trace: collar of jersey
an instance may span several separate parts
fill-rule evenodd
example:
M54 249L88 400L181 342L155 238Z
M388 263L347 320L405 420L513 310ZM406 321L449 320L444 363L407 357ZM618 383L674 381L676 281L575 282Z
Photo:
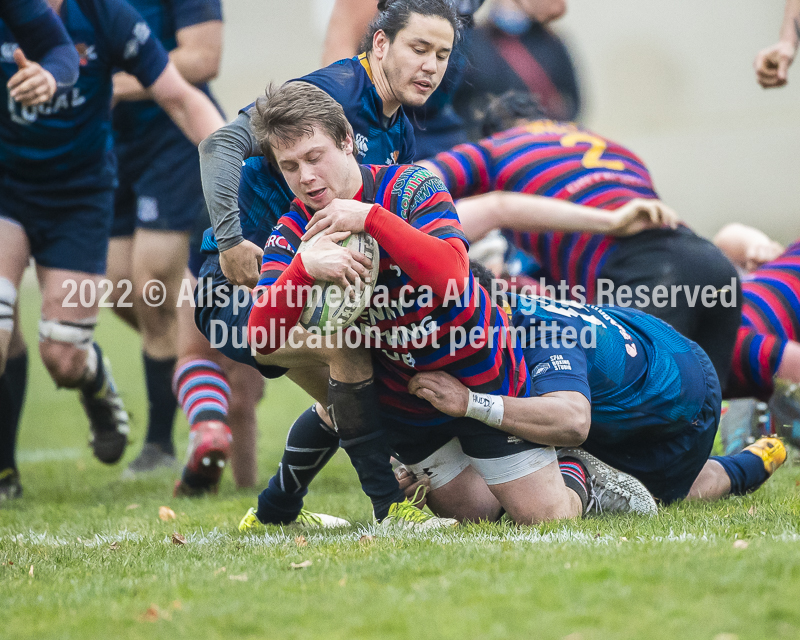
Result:
M365 51L357 56L359 62L365 70L371 82L374 84L374 79L370 64Z

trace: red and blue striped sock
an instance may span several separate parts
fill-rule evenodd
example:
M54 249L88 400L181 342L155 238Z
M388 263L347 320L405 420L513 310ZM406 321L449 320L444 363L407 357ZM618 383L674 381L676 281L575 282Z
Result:
M587 473L582 463L578 460L574 458L563 458L559 460L559 466L565 485L577 493L582 503L582 512L586 512L589 496L589 489Z
M188 362L177 368L173 380L173 389L192 429L201 422L210 421L219 421L227 424L227 418L230 392L230 388L224 372L217 364L211 361L198 359Z

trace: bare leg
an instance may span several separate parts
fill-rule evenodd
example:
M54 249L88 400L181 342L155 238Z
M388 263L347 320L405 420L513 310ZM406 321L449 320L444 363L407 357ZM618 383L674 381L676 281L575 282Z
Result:
M484 479L470 466L465 469L455 478L443 486L428 492L427 499L427 505L433 513L440 517L454 518L462 522L495 521L499 518L502 511L501 504L489 488Z
M688 500L695 500L714 501L726 496L731 492L731 484L730 479L721 464L713 460L708 460L693 484L687 497Z

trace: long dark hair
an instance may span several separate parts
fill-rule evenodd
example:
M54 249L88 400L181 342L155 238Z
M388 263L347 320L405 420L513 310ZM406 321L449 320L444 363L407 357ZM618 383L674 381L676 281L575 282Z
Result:
M545 118L546 114L536 99L532 94L520 91L511 90L498 97L492 97L483 115L481 126L482 135L487 137L499 132L507 130L517 126L520 120L531 121Z
M460 16L453 0L379 0L378 5L379 14L371 23L361 45L360 51L372 51L374 35L378 31L383 31L391 43L393 42L398 32L406 27L412 14L437 17L447 20L453 28L455 35L455 41L458 41L463 24L463 20Z

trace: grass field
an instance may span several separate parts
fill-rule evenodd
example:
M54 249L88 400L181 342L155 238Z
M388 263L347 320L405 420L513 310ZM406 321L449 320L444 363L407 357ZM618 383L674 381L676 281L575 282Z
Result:
M710 505L676 505L647 521L636 517L607 518L529 528L477 526L428 535L382 534L369 524L370 508L345 457L340 452L316 480L306 506L339 515L361 524L324 533L276 528L254 535L238 534L236 524L255 499L257 490L236 490L228 473L217 497L195 500L171 498L171 475L131 483L120 480L121 470L140 448L146 413L138 338L105 313L97 337L112 359L116 378L133 416L135 441L120 465L107 467L94 460L86 444L87 425L74 393L54 389L34 350L38 309L34 291L25 291L22 323L32 344L29 388L19 447L24 498L0 510L0 638L433 638L563 638L586 640L604 638L703 638L720 640L800 637L800 465L788 464L757 494ZM277 463L289 424L310 401L287 381L272 382L259 409L260 433L258 457L261 481L266 482ZM177 519L165 522L158 518L161 505L173 508ZM187 426L182 417L177 428L179 446L186 446ZM186 537L185 545L171 543L173 532Z

